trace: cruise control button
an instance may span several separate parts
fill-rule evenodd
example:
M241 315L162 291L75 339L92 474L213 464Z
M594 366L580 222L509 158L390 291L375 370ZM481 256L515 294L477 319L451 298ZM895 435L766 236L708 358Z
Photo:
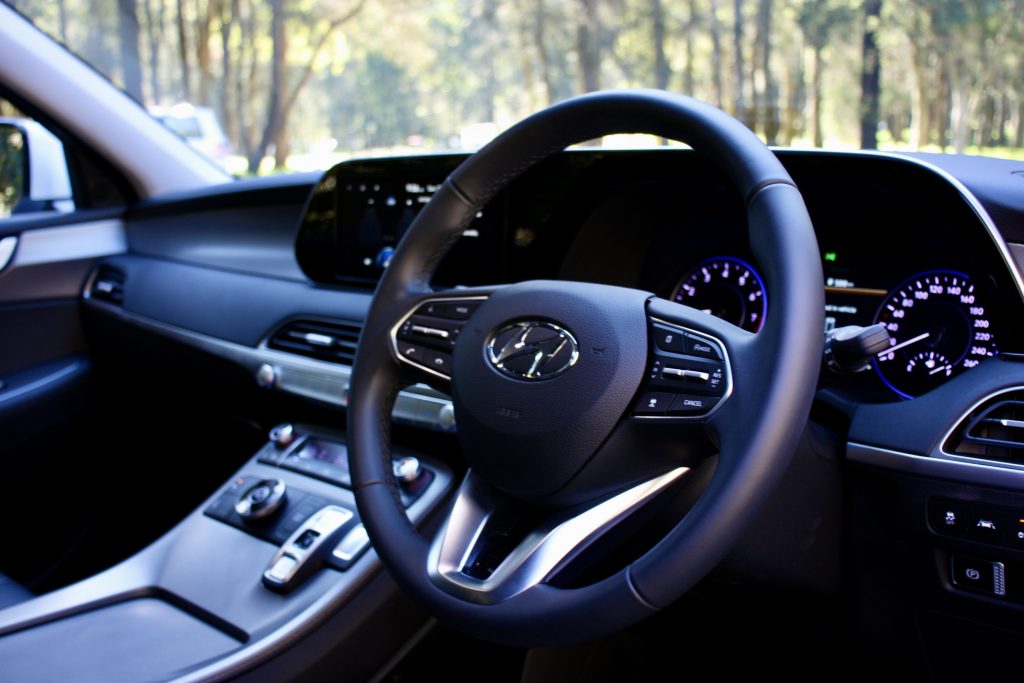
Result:
M686 335L679 331L656 326L653 330L653 334L655 343L658 348L665 351L683 354L687 352Z
M717 397L684 394L676 395L670 407L669 412L674 415L697 415L706 414L716 405L719 400Z
M635 414L647 415L664 414L668 411L675 396L674 394L666 392L650 392L642 395L637 401L634 407Z
M691 335L687 335L687 349L686 353L696 356L717 360L721 359L721 355L715 345L702 338L699 338Z

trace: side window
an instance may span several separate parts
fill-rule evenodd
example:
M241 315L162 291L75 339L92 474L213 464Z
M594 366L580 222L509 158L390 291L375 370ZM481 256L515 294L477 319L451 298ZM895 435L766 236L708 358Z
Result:
M65 212L75 209L67 157L63 143L41 124L21 112L9 102L0 97L0 220L11 216L43 212Z

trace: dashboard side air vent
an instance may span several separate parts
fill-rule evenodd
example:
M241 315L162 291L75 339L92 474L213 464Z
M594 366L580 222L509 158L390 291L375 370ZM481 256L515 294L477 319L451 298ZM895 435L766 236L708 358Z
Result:
M126 277L124 272L114 267L105 265L100 267L89 289L89 297L98 300L118 305L123 305L125 282Z
M943 449L946 453L1009 463L1024 464L1024 388L999 393L982 402L961 419L944 444Z
M285 324L272 335L268 342L269 348L330 362L348 365L352 364L361 327L358 323L343 321L330 321L294 320Z

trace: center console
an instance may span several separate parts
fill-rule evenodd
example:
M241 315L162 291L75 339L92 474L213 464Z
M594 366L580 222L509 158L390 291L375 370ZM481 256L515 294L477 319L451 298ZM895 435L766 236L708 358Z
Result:
M357 661L352 666L367 666L374 649L393 654L426 618L408 605L381 568L359 516L351 486L344 435L314 426L282 424L272 430L267 442L202 505L165 536L128 560L88 579L0 612L0 656L5 674L17 680L52 680L69 677L79 680L205 679L283 658L297 637L330 620L341 623L332 627L353 632L343 643ZM415 525L424 526L453 484L453 473L441 463L417 453L397 449L393 467L409 519ZM112 637L125 656L97 663L95 653L109 651ZM63 644L60 658L48 654L57 641Z

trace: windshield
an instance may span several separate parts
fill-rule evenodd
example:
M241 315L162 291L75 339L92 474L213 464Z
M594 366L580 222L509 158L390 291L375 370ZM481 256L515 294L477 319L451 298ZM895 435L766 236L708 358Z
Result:
M710 102L741 119L769 144L798 147L910 149L1024 157L1024 0L460 0L6 0L38 26L97 68L201 152L237 174L320 169L349 157L477 148L519 118L575 94L607 88L646 87L669 89ZM659 141L617 135L591 144L635 146Z

